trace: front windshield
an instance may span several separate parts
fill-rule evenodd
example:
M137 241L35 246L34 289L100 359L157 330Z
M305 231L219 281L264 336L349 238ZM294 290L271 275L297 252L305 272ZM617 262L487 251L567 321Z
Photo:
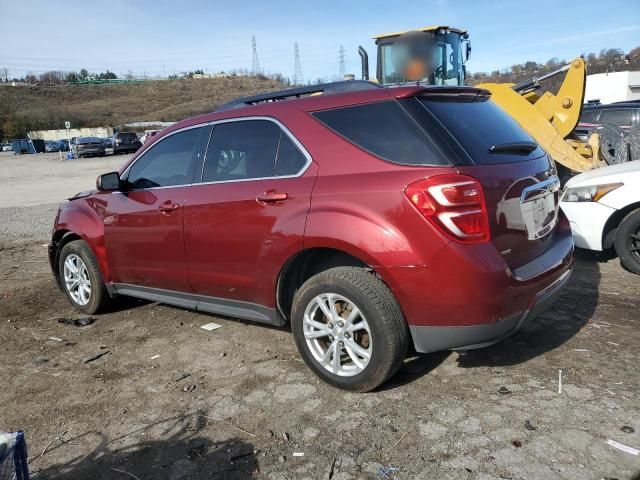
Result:
M463 60L460 33L435 33L433 46L424 61L431 66L431 73L419 82L434 85L464 85L464 77ZM407 82L403 72L397 72L393 62L393 52L394 44L381 45L381 84L398 84Z

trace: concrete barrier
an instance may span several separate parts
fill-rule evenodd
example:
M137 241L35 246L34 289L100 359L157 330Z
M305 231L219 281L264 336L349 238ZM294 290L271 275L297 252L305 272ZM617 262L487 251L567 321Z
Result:
M34 139L51 140L67 139L68 137L93 137L106 138L114 135L113 127L96 127L94 128L75 128L70 129L68 134L66 129L48 130L33 131L29 132L30 138Z

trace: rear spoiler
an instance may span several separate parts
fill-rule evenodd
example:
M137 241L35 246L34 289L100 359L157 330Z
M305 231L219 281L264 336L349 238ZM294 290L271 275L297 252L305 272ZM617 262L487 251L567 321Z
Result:
M491 96L491 92L487 90L475 87L461 86L423 86L421 84L419 89L415 88L410 90L405 91L395 96L396 98L419 97L442 97L446 98L459 97L470 99L489 99Z

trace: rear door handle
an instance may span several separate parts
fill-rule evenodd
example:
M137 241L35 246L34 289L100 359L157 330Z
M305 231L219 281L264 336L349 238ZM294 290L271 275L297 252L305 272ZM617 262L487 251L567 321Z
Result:
M168 202L166 202L162 204L157 208L163 213L169 213L175 211L179 208L179 205Z
M273 203L286 200L289 198L287 193L276 192L275 190L270 190L262 193L257 196L256 200L261 203Z

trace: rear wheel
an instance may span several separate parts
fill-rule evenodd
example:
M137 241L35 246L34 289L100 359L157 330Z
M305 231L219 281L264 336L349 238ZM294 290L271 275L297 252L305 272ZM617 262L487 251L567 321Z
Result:
M632 272L640 275L640 208L628 214L621 222L617 230L614 242L615 251L624 267Z
M106 305L110 299L97 262L89 246L83 240L74 240L64 245L59 257L58 270L62 286L71 304L77 309L88 314L94 314Z
M409 341L408 329L398 302L385 284L377 277L360 268L348 267L336 267L321 273L307 280L295 295L292 311L292 330L297 347L306 364L323 380L342 389L365 392L373 389L385 382L400 368L407 352Z

